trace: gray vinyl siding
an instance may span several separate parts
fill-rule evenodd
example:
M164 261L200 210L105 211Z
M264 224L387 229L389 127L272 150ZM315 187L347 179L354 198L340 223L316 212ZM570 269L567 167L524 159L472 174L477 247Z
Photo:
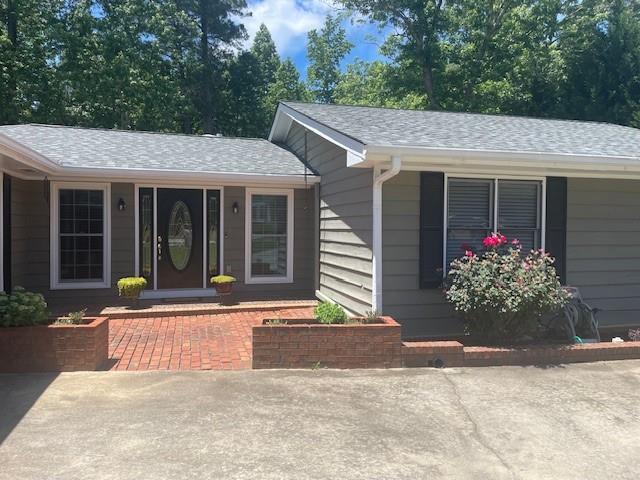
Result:
M383 312L393 317L402 324L404 338L417 338L425 336L442 336L461 333L462 329L461 323L456 319L451 308L444 298L441 289L420 289L419 282L420 203L420 173L403 171L383 184Z
M371 169L346 168L346 151L321 138L312 132L307 132L307 162L321 177L320 189L319 266L319 290L324 295L339 303L352 312L361 314L371 308L372 272L372 187L373 173ZM294 123L286 140L286 145L301 158L305 158L305 141L304 128Z
M583 297L591 306L601 308L602 312L598 314L600 324L606 326L639 324L640 320L640 181L629 180L579 179L569 178L568 183L567 258L567 280L570 285L579 287Z
M98 303L104 301L110 301L117 297L116 282L120 277L134 275L134 247L135 243L134 216L134 184L116 183L111 184L111 277L112 289L70 290L50 290L50 206L45 197L44 185L42 181L29 181L12 178L11 195L11 212L12 286L22 286L33 291L43 293L48 300L55 303L68 301L72 303ZM120 197L126 202L127 208L120 212L117 207Z
M579 287L586 302L603 310L598 316L601 325L610 326L638 324L640 316L640 181L629 180L579 179L569 178L568 182L567 241L567 284ZM416 172L402 172L383 185L383 313L393 316L403 325L403 336L407 338L426 336L443 336L461 333L462 327L440 290L419 289L419 256L420 174Z
M234 287L234 291L240 295L249 298L313 298L314 288L314 189L294 189L294 230L293 283L275 284L244 284L245 268L245 217L247 205L245 196L246 192L245 187L224 187L224 218L225 226L224 249L224 259L225 273L232 275L238 280ZM231 209L236 201L239 207L239 212L235 215Z
M12 254L12 286L19 285L33 291L43 293L48 301L54 305L67 303L75 305L103 303L108 304L119 303L116 285L118 278L135 275L135 237L134 184L111 183L111 272L112 289L50 290L50 223L50 207L44 196L43 181L27 181L13 178L11 206L12 222L11 242ZM239 279L235 289L241 298L259 299L298 298L312 298L314 290L314 189L295 189L294 194L294 282L287 284L244 284L245 210L245 187L225 187L225 259L226 271ZM125 211L118 210L117 205L121 197L127 205ZM233 214L232 206L235 201L240 207L239 214Z

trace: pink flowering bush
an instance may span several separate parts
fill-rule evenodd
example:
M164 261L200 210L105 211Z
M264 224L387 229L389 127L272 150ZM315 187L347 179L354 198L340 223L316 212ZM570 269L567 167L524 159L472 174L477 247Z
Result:
M484 251L478 254L467 248L463 257L452 260L446 283L446 298L463 317L467 332L485 341L493 343L500 343L519 340L536 335L540 317L561 307L568 301L568 295L562 288L553 265L554 259L542 250L533 250L525 256L521 254L521 246L517 240L510 241L501 233L494 233L483 240Z

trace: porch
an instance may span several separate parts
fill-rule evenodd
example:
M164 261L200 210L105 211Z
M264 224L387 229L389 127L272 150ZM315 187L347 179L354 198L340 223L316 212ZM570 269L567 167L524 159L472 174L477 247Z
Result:
M265 318L283 318L310 317L316 302L299 300L284 302L244 302L229 306L200 303L178 304L158 304L135 310L119 307L107 307L101 313L109 316L109 360L103 369L123 371L162 370L239 370L251 368L251 330L254 325L260 325Z

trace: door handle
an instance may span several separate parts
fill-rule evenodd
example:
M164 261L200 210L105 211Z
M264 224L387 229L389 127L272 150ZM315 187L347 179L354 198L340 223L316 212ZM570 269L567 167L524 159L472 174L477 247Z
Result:
M157 254L158 260L161 260L162 254L162 238L163 237L159 236L157 238Z

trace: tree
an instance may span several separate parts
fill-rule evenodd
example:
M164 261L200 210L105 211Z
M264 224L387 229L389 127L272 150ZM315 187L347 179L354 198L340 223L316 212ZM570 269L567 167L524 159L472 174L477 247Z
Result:
M558 98L558 87L561 80L561 60L557 53L557 42L560 28L559 19L566 13L564 0L512 0L508 2L478 2L471 0L458 0L450 4L448 15L449 32L443 40L441 49L445 63L441 76L447 87L442 102L447 109L476 111L491 113L511 113L544 115L553 109Z
M14 123L27 120L40 121L50 116L58 116L60 92L55 82L55 66L54 31L57 25L56 14L62 6L62 0L4 0L0 5L0 123Z
M260 82L260 65L257 58L249 50L239 53L229 66L227 89L227 106L223 133L230 135L254 137L264 136L264 101L265 93Z
M420 72L423 92L427 95L428 103L430 108L439 108L441 92L445 87L440 88L438 82L439 77L444 64L442 60L442 44L441 39L445 37L449 29L448 17L446 9L449 3L442 0L412 0L408 1L394 0L340 0L346 7L357 11L373 20L382 24L392 26L396 33L392 34L384 46L384 52L394 57L397 62L407 63L415 65Z
M278 102L287 100L294 101L310 101L311 97L310 93L305 86L300 80L299 74L294 64L290 58L286 58L280 65L276 72L274 80L269 87L269 91L267 97L267 103L270 107L272 115Z
M369 63L358 60L348 66L346 73L342 75L335 91L335 102L339 104L358 105L364 105L401 108L425 108L428 104L426 95L419 90L419 77L410 69L403 68L403 66L375 61Z
M154 26L152 20L157 13L154 3L144 3L137 0L121 0L117 2L81 0L69 3L63 18L64 28L60 35L61 48L58 54L57 74L64 86L66 110L63 120L67 123L110 128L157 130L175 130L179 125L173 113L175 109L176 87L171 78L170 62L164 59L153 30Z
M571 16L566 18L559 46L564 63L565 81L562 86L563 103L558 114L572 118L640 125L640 3L630 0L584 0Z
M245 0L165 0L161 2L158 37L164 50L163 56L171 60L173 73L180 83L180 88L185 102L191 102L198 116L197 122L190 123L188 118L183 119L183 129L188 132L199 129L206 133L215 133L221 129L220 119L223 114L223 101L224 75L234 50L240 48L240 41L246 38L246 33L243 25L237 22L237 18L242 17L246 8Z
M340 64L343 59L351 50L353 46L346 38L346 30L340 26L340 18L328 15L322 28L319 32L315 29L308 32L307 55L309 62L307 77L309 83L317 101L325 103L334 103L334 91L340 78Z
M269 86L274 80L277 71L280 65L280 59L277 52L275 44L266 25L261 24L255 36L250 52L256 59L258 63L259 73L259 78L258 80L266 95Z

